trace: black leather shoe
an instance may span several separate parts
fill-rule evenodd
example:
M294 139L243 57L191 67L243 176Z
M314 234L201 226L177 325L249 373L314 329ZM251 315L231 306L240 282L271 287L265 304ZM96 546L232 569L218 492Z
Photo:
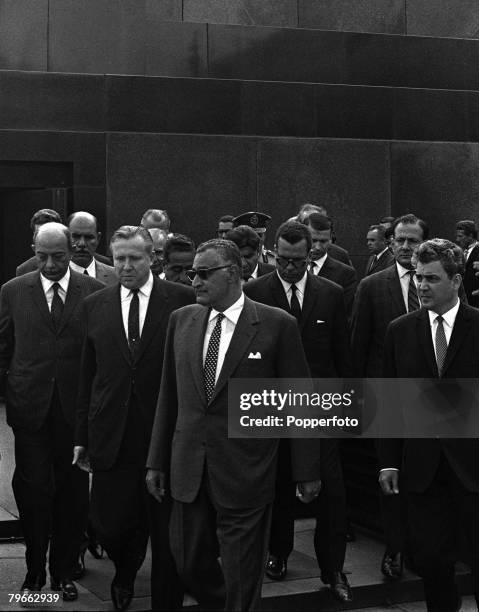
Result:
M40 575L34 576L27 574L23 583L20 590L22 592L28 591L37 592L41 590L45 583L45 577Z
M324 583L329 585L334 596L338 600L342 602L352 602L353 598L352 591L345 574L342 572L321 572L321 579Z
M267 561L265 568L265 572L267 576L273 580L280 581L284 579L286 575L287 571L287 559L282 557L278 557L270 554Z
M396 580L402 577L403 570L403 556L401 552L399 552L393 555L390 555L385 552L381 564L381 571L386 578Z
M71 579L67 579L57 580L51 576L51 590L56 591L62 591L62 597L64 601L75 601L78 597L78 592L76 586Z
M134 593L133 586L131 585L123 585L117 582L116 578L112 581L111 588L111 596L112 600L115 610L123 611L127 609L133 597Z

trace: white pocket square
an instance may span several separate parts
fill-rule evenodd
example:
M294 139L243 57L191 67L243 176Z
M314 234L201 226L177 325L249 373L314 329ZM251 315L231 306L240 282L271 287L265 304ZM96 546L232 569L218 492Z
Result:
M323 320L317 320L317 324L325 323L325 321Z
M261 359L261 353L259 352L253 353L251 351L248 357L250 359Z

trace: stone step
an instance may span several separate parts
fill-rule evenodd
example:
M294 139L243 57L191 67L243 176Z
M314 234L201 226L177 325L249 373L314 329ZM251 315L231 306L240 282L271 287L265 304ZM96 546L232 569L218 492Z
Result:
M278 83L221 79L203 79L59 74L16 71L0 71L0 129L137 132L344 138L394 140L478 142L479 138L479 92L315 84Z

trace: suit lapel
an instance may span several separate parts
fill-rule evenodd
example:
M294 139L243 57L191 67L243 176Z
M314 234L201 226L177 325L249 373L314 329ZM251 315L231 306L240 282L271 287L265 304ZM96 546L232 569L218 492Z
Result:
M469 315L461 302L456 318L447 351L442 372L443 377L452 362L459 348L463 341L468 335L470 324Z
M415 312L417 319L417 336L425 358L431 372L431 376L438 377L438 372L437 365L431 331L431 329L428 312L425 308L419 310Z
M115 340L125 360L129 363L131 363L131 355L123 323L123 320L121 308L121 301L120 284L118 284L109 291L105 301L105 318L108 322L110 329L110 333Z
M143 327L140 340L139 346L135 356L135 361L139 361L146 348L152 339L158 326L165 315L168 299L168 295L159 279L154 276L154 280Z
M197 389L197 391L203 402L206 406L206 396L203 369L203 352L204 338L206 331L208 321L211 310L205 307L201 307L192 317L190 325L184 330L185 336L185 344L191 348L191 352L196 353L189 361L191 366L193 379Z
M289 305L284 288L276 272L269 278L270 287L273 298L276 303L276 306L284 310L289 313L290 309Z
M300 328L302 330L305 324L305 321L308 320L311 311L316 301L318 294L318 287L314 285L318 282L313 280L315 279L310 278L310 274L308 273L306 281L305 290L301 315L301 319Z
M79 304L81 293L80 284L74 271L70 271L70 279L66 296L64 308L59 326L58 333L61 333L72 314Z
M393 302L396 306L397 311L401 314L406 314L406 308L403 297L399 275L395 264L391 269L388 279L388 287L391 298Z
M257 326L259 322L258 316L253 302L245 297L245 301L243 309L237 323L226 354L222 368L217 381L213 395L210 401L212 402L225 385L242 359L244 354L257 332Z
M50 311L49 310L46 298L40 278L40 274L38 272L30 282L31 291L33 300L39 310L45 321L54 333L55 329Z

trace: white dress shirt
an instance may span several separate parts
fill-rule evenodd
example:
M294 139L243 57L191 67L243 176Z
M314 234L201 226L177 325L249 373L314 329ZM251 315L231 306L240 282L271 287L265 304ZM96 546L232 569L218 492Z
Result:
M319 272L323 266L329 254L325 253L320 259L312 261L310 265L310 270L314 275L318 275Z
M93 258L91 262L87 268L82 267L78 265L72 261L70 261L70 268L74 271L81 274L84 274L85 269L87 270L88 275L94 278L96 278L96 270L95 259Z
M244 295L242 292L240 298L222 313L224 317L221 323L221 333L215 378L215 384L216 384L224 362L225 356L230 344L235 328L244 306ZM212 309L210 313L204 339L203 350L203 366L205 362L208 346L211 335L216 324L219 311Z
M458 299L454 307L442 315L443 319L443 326L445 334L446 340L447 345L449 345L450 340L455 321L460 304L460 300ZM437 359L436 342L436 332L438 324L437 319L439 315L435 311L429 310L428 312L434 349Z
M301 309L303 305L305 290L307 277L307 273L305 272L302 278L294 284L295 284L297 288L296 293ZM291 287L293 283L290 283L283 280L278 273L277 273L286 294L287 299L290 306L291 306L291 302L292 292Z
M70 277L70 272L69 267L64 276L58 281L53 281L46 278L40 273L40 277L43 289L46 299L49 310L51 311L51 307L54 293L53 286L54 282L58 282L59 286L58 294L64 303L65 303Z
M464 251L464 254L466 262L467 262L470 255L473 249L477 246L478 242L477 241L473 241Z
M150 297L153 286L153 276L150 271L148 279L143 286L139 288L138 294L139 300L139 320L140 338L142 332ZM133 294L131 290L121 286L120 293L122 317L126 337L128 340L128 320L130 304Z
M396 261L396 265L400 281L403 298L406 310L406 312L409 312L408 307L408 299L409 283L411 278L409 274L410 270L405 268ZM414 276L414 280L419 301L419 306L422 306L419 298L418 287L416 276Z

